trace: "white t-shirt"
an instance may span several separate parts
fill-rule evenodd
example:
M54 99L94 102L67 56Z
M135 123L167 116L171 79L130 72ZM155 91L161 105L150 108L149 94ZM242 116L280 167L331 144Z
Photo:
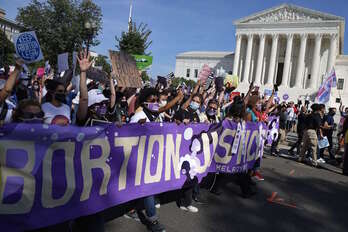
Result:
M55 107L55 106L48 102L47 102L42 105L42 109L45 114L44 119L44 123L48 124L52 124L67 125L71 123L70 116L70 108L68 105L64 104L63 104L59 107Z
M131 117L130 122L131 123L138 123L138 121L142 119L146 119L146 122L150 122L150 121L146 114L141 110L142 111L137 112Z

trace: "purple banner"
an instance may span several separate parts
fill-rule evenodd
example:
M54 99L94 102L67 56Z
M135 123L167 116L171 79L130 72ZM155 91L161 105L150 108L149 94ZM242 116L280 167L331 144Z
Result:
M0 223L2 231L24 231L48 226L86 215L92 214L128 201L139 198L181 188L187 178L197 177L199 181L209 172L221 172L234 173L245 171L253 166L255 160L262 155L263 147L263 138L266 134L266 127L262 124L250 123L238 125L228 120L218 124L199 124L179 125L167 123L130 124L120 127L111 125L107 127L64 127L35 124L10 124L0 128L0 172L1 176L0 207Z

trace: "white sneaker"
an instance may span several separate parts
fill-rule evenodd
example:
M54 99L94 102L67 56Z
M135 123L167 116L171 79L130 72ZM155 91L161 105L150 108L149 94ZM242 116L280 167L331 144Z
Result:
M157 204L155 204L156 209L160 209L160 205L161 206L158 202Z
M180 207L181 210L188 211L193 213L197 213L198 212L198 208L195 207L191 205L187 207L181 206Z
M323 159L321 158L317 160L318 163L322 163L323 164L327 162Z
M188 208L184 207L185 206L180 206L180 209L184 211L188 211Z
M189 212L196 213L199 211L198 208L191 205L190 204L187 208Z

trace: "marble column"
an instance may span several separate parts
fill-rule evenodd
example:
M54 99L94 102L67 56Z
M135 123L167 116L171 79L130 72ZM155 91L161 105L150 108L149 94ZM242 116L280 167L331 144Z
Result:
M286 52L285 56L283 74L282 79L281 86L286 87L288 87L288 83L289 77L291 60L293 43L293 34L287 34L287 41Z
M294 87L299 88L301 87L301 84L304 77L305 58L306 52L307 42L308 34L301 34L300 37L301 42L300 46L299 55L298 59L296 76L295 83Z
M266 36L265 34L261 34L259 35L260 41L259 49L258 53L258 57L256 67L255 84L256 86L260 86L261 84L261 78L263 63L264 52L265 44L265 40Z
M322 34L315 34L315 42L313 55L312 59L313 59L312 63L311 76L310 80L309 85L308 87L313 89L317 88L317 83L319 78L318 73L319 75L320 56L321 44L322 38Z
M270 59L269 70L267 81L267 85L272 85L273 83L275 72L276 63L277 57L277 52L278 44L279 34L273 34L272 37L272 43Z
M234 75L238 75L239 63L240 59L241 43L242 36L240 34L236 34L236 45L234 57L233 72Z
M330 44L328 60L326 72L328 73L331 72L332 69L335 63L336 56L336 52L337 40L338 34L334 33L335 34L330 34Z
M245 62L244 72L243 77L243 83L248 83L250 71L251 61L252 50L253 44L253 34L250 34L248 35L247 48Z

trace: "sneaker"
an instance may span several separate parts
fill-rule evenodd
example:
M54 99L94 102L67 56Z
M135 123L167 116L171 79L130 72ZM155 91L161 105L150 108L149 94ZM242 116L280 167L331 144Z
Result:
M259 173L261 172L255 171L253 176L254 176L255 179L259 181L263 181L264 179L262 175Z
M311 161L312 166L317 167L318 167L318 164L319 162L310 158L310 163Z
M156 209L160 209L161 205L158 203L156 204L155 205Z
M135 210L133 210L123 215L124 217L128 219L132 219L136 221L140 222L140 220Z
M321 158L317 160L317 162L323 164L327 162L323 159Z
M159 222L157 219L156 221L150 222L147 226L148 230L149 230L153 232L165 232L165 229L163 225L159 223Z
M191 205L187 206L189 207L185 207L187 208L189 212L196 213L199 211L198 208Z
M193 213L197 213L198 212L198 208L195 207L191 205L190 205L186 207L182 206L180 206L180 209L184 211L188 211Z

